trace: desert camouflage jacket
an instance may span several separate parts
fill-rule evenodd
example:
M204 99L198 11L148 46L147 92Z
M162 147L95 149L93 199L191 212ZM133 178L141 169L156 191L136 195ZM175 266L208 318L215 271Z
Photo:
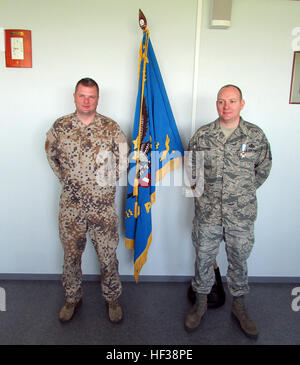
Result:
M256 189L262 185L268 176L270 172L272 161L270 146L268 141L262 130L255 125L245 121L241 117L239 125L227 141L220 127L218 119L217 120L198 129L190 141L188 146L189 151L204 151L204 191L201 197L195 197L195 219L205 223L211 223L226 226L236 226L247 227L255 221L257 213L257 208Z
M60 118L56 121L48 132L45 147L49 163L54 172L59 179L65 190L69 190L68 186L76 187L87 186L91 187L90 191L100 195L113 194L115 190L115 183L121 174L127 170L127 163L128 145L124 134L116 122L97 113L93 121L87 126L80 122L75 113Z

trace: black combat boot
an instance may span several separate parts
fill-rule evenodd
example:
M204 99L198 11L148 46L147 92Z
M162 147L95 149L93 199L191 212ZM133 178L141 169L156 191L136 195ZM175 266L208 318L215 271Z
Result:
M247 312L246 306L245 303L245 298L244 296L240 296L238 297L234 297L232 305L232 313L238 321L242 330L246 335L247 336L254 339L257 339L258 337L259 332L255 324L249 316Z
M201 319L206 312L207 310L207 296L206 294L202 294L196 293L196 299L195 303L189 311L186 317L185 322L185 329L188 331L192 331L196 329L200 324Z

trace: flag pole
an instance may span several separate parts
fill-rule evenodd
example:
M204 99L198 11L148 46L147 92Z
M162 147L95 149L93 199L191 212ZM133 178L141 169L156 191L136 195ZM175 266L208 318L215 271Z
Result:
M149 33L147 26L147 22L146 18L140 8L139 11L139 24L144 33L147 33L147 37L145 43L145 48L143 53L143 40L141 43L140 53L139 68L139 78L140 76L140 68L143 56L144 58L143 69L141 82L142 82L141 98L140 103L140 108L139 129L137 139L137 145L136 166L136 177L134 182L134 186L133 195L136 196L135 212L135 216L139 215L138 214L138 193L139 163L139 159L141 140L141 120L143 107L144 89L146 69L146 63L148 47Z

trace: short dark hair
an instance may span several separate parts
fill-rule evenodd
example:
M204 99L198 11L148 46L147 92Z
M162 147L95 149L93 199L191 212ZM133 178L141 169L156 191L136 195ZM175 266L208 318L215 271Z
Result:
M97 82L90 78L83 78L77 82L75 89L75 94L79 85L80 84L86 87L96 87L98 95L99 95L99 87L97 83Z
M232 84L226 84L228 85L223 85L225 86L221 87L218 93L219 94L222 89L229 87L233 87L237 89L240 95L241 101L243 98L241 89L237 86Z

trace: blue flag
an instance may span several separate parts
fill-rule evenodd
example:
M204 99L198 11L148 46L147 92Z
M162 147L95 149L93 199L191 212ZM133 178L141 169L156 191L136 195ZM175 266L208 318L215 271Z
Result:
M134 250L134 277L137 282L142 267L147 259L147 252L152 240L151 207L155 200L155 184L170 171L180 167L180 162L184 153L182 144L165 89L158 65L151 43L148 29L146 29L141 43L139 69L139 83L133 130L133 133L129 165L128 184L125 219L126 235L126 247Z

